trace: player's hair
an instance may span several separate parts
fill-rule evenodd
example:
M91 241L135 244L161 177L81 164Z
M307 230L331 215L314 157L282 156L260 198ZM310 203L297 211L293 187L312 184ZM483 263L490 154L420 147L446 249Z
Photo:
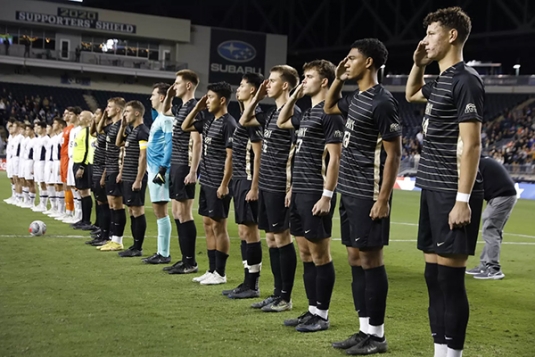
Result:
M303 65L303 71L312 70L316 70L321 77L328 79L328 85L332 84L335 78L336 66L331 62L326 60L320 59L322 60L315 60L308 62Z
M34 129L34 125L28 124L26 124L25 127L25 129L29 129L33 131Z
M230 100L230 99L232 92L232 88L230 84L226 82L218 82L216 83L212 83L207 86L207 90L211 91L215 93L220 97L224 97L226 99L227 105Z
M283 81L288 83L290 87L289 89L291 90L295 88L299 83L299 75L296 69L288 65L277 65L273 67L272 67L270 71L271 72L278 72L280 75Z
M365 57L369 57L373 59L373 65L377 70L386 63L388 56L388 51L383 43L379 40L375 38L366 38L355 41L351 46L351 48L358 49Z
M127 107L129 106L136 111L140 112L142 118L144 115L145 111L145 107L140 101L134 100L132 101L128 101L130 102L126 103L125 107Z
M56 117L52 120L56 122L60 125L60 126L65 127L67 126L66 121L59 117Z
M8 123L13 124L16 122L16 119L12 117L8 119Z
M66 110L75 114L76 115L80 115L82 111L82 109L78 106L70 106L66 108Z
M157 93L160 95L166 96L168 90L170 86L170 84L161 82L153 85L153 90L156 89L158 89Z
M181 76L183 80L191 82L194 86L195 87L197 87L199 83L199 78L197 74L193 71L188 69L177 71L176 76Z
M252 85L255 89L258 89L264 80L264 76L263 75L258 73L248 72L243 75L242 78L244 80L248 83Z
M125 106L125 102L126 103L125 99L121 97L114 97L109 99L108 98L108 103L112 102L113 103L117 106L121 108L122 110Z
M462 45L466 41L471 31L471 20L469 16L459 7L455 6L456 7L451 7L440 9L434 12L430 13L424 18L423 22L424 28L433 23L437 21L441 25L449 29L453 29L457 30L458 34L458 38Z
M36 125L42 127L40 128L46 129L47 124L45 123L47 122L42 121L37 123L36 124Z

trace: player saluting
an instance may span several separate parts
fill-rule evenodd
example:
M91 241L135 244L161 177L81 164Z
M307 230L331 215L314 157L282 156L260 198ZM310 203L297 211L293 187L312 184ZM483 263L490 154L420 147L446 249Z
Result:
M457 357L462 356L469 316L469 306L464 280L468 255L474 255L482 209L483 197L482 180L476 180L481 149L481 139L480 135L485 93L482 81L477 72L463 61L463 48L471 30L471 19L458 7L450 7L428 14L424 20L427 31L425 38L420 42L413 56L414 62L406 87L406 99L410 102L427 102L423 123L425 136L415 184L422 189L421 196L418 241L418 249L423 251L426 264L425 275L429 296L429 320L435 344L435 357ZM439 77L426 84L423 79L425 67L433 61L437 61L440 69Z
M325 103L325 113L341 113L346 119L338 188L341 195L340 209L342 241L346 246L353 277L352 288L354 304L359 315L360 332L343 341L333 343L333 347L347 350L345 354L356 355L363 355L386 352L387 344L384 333L384 324L388 286L388 280L383 259L383 247L389 243L391 197L399 166L401 154L401 127L398 114L398 104L390 92L377 82L377 71L387 60L388 52L383 43L376 39L361 39L352 44L349 54L338 66L336 72L336 79L330 88ZM342 87L347 79L357 80L358 90L340 99Z

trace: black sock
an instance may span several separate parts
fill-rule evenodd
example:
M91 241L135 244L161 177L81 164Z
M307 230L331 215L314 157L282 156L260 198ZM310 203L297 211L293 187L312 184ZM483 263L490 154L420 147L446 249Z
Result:
M224 277L225 275L226 262L229 255L220 251L216 250L215 253L216 267L216 271L220 276Z
M287 245L279 248L280 254L281 273L282 283L281 296L285 301L289 302L291 299L291 295L294 283L297 261L295 248L293 242Z
M463 350L466 334L466 330L469 318L469 304L465 287L465 272L466 268L457 268L438 265L438 282L443 293L444 299L444 315L445 337L448 348L459 350Z
M130 217L130 222L131 222L130 226L132 237L134 242L133 246L135 247L136 237L136 231L137 219L132 214Z
M115 235L121 238L124 234L124 230L126 225L126 213L124 207L123 209L115 210L114 214L115 218L114 224L115 226Z
M108 239L110 235L111 219L111 214L109 206L110 205L106 203L100 205L101 215L100 224L101 232L101 236L104 238Z
M216 251L215 249L213 250L207 250L207 253L209 261L209 272L212 273L216 270Z
M181 259L184 263L185 259L185 247L184 236L181 227L181 223L179 219L175 219L175 223L177 228L178 240L178 241L182 256L182 259Z
M95 199L94 205L95 209L96 217L94 225L97 227L100 227L100 221L101 209L100 205L99 205L97 200Z
M82 216L82 222L89 224L91 223L91 215L93 203L92 198L91 196L88 196L81 198Z
M109 236L111 237L116 235L116 226L115 222L117 218L116 217L116 211L110 208L109 211L110 217Z
M244 262L247 262L247 243L245 240L241 240L240 249L241 253L242 263ZM244 266L244 276L243 284L247 284L248 280L248 278L249 270L247 266ZM245 265L247 263L243 264Z
M317 302L316 307L320 310L328 310L329 308L333 290L335 282L335 272L333 262L329 262L329 263L315 267L316 269L316 290Z
M250 289L254 290L258 290L258 284L260 273L262 258L262 247L260 241L255 243L247 243L247 263L249 267L249 271L247 283Z
M135 228L134 248L141 251L142 249L146 231L147 226L146 219L145 215L144 214L135 218L136 223Z
M271 269L274 279L274 289L273 296L280 296L282 288L282 283L280 263L280 253L279 248L269 248L269 252Z
M373 326L379 326L384 324L385 313L386 309L386 303L388 291L388 279L384 265L379 267L364 270L365 274L366 288L365 287L366 305L367 311L369 315L369 324Z
M369 317L366 309L365 296L365 289L366 283L364 269L360 266L351 266L352 276L352 284L351 282L352 293L355 310L358 314L359 318L365 318Z
M198 265L195 258L196 252L195 253L196 245L196 241L197 233L196 226L194 220L192 220L187 222L183 222L180 226L181 232L180 234L184 236L184 242L185 248L183 252L184 257L186 262L192 266Z
M428 291L429 301L428 314L431 331L435 344L446 344L445 335L444 314L445 310L444 301L444 297L438 279L438 264L432 263L426 263L424 275Z
M304 286L309 306L316 306L317 301L316 292L316 265L312 262L304 262L303 265L304 269L303 276Z

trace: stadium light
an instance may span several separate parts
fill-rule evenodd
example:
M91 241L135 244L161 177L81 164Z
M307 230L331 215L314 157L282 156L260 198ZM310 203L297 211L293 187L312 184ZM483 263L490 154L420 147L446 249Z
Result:
M380 68L380 82L382 83L384 78L384 74L385 66L384 63Z
M516 64L512 67L515 69L515 75L518 76L519 76L519 71L521 66L520 64Z

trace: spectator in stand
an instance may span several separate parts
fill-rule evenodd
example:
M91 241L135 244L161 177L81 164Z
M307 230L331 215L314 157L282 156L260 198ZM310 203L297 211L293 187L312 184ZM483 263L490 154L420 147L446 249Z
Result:
M3 41L4 42L5 50L5 55L7 56L9 55L9 51L10 43L8 37L6 36Z

